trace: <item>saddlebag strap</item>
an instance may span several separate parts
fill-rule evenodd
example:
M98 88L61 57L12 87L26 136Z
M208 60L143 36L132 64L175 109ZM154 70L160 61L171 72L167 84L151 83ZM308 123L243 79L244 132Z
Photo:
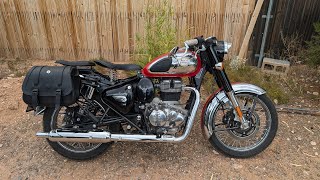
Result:
M62 90L61 88L63 79L63 75L66 68L67 68L66 65L63 69L62 73L60 75L60 82L58 84L58 89L56 91L55 107L55 109L58 109L60 107L61 103Z
M35 110L36 108L38 105L39 100L38 102L39 89L37 89L39 84L39 80L41 71L43 68L42 66L40 69L36 69L38 70L37 74L38 72L37 80L34 84L35 89L32 90L32 105ZM32 69L32 71L36 70L35 69L36 68Z
M55 109L58 109L60 107L61 95L61 89L57 89L56 92L55 105Z
M38 103L38 91L39 93L38 89L33 89L32 92L32 105L34 109L37 107Z

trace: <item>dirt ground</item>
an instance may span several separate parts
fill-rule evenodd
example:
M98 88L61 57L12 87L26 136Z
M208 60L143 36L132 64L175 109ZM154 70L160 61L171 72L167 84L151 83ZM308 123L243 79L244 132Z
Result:
M0 79L0 179L320 179L320 145L320 116L301 115L295 114L279 113L279 130L274 142L262 153L252 158L246 159L235 159L216 152L202 136L199 123L199 112L191 134L184 142L177 144L155 143L121 142L117 142L104 154L92 160L84 161L77 161L66 159L52 150L44 139L35 138L35 133L42 130L42 116L34 117L32 113L25 113L26 106L21 99L21 89L22 77L17 78L8 76ZM317 104L309 108L318 108ZM201 97L203 103L206 97Z

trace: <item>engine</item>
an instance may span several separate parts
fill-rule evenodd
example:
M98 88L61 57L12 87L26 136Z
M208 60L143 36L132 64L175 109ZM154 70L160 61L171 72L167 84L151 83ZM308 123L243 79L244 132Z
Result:
M184 124L187 118L188 112L182 105L180 102L180 98L182 90L182 79L162 79L159 83L154 85L159 90L159 95L153 98L151 102L146 104L145 115L145 119L149 122L149 126L152 132L156 134L168 134L173 135L180 131Z

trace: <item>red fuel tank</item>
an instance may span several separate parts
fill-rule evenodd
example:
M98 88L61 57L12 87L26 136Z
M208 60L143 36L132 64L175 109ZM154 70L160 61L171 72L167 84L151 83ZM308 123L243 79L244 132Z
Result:
M165 54L162 55L154 59L145 66L142 70L142 74L146 77L189 77L194 76L200 71L201 67L201 61L199 57L200 56L195 56L193 52L189 52L185 53L184 51L179 51L172 57L168 57L169 53Z

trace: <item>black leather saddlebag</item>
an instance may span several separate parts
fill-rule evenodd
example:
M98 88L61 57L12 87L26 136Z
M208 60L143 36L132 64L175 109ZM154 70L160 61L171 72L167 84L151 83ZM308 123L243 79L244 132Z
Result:
M35 66L30 69L25 78L22 87L23 94L23 98L24 102L35 109L36 106L56 107L57 108L60 106L67 106L75 103L79 96L80 79L78 75L78 71L75 67L69 66Z

